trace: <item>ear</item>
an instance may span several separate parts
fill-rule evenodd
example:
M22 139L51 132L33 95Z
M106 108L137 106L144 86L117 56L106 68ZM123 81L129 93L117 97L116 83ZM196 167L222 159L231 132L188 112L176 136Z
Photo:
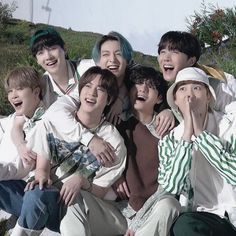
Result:
M40 96L39 95L41 91L42 90L38 87L36 87L33 91L33 92L36 96Z
M191 57L188 59L188 62L189 66L193 66L196 62L197 61L195 56Z
M163 102L163 97L160 95L158 95L156 100L156 104L159 104Z

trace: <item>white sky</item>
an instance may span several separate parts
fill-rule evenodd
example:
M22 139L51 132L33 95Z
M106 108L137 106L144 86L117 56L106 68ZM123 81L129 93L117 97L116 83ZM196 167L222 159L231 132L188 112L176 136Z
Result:
M15 0L18 6L17 10L13 14L13 18L24 19L30 21L32 17L34 23L48 23L51 25L59 26L67 28L71 28L76 31L87 31L105 34L112 30L117 31L124 35L130 42L135 50L141 51L146 54L157 55L157 45L162 34L170 30L187 30L186 18L194 14L194 11L199 11L203 2L208 6L212 4L221 8L230 7L236 7L236 0L152 0ZM13 0L1 0L10 4ZM33 3L33 15L31 15L31 9ZM50 11L45 10L47 5Z

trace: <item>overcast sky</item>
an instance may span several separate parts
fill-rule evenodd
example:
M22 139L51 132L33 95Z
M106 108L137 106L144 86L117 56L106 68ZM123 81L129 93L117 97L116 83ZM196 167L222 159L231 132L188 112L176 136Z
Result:
M18 6L17 10L13 14L13 18L24 19L29 21L32 19L34 23L42 23L69 28L78 31L87 31L105 34L112 30L122 33L131 43L134 49L142 52L146 54L156 55L157 51L157 45L162 34L170 30L187 30L187 26L186 19L201 9L201 4L204 2L200 0L15 0ZM236 7L236 0L205 0L205 5L208 6L211 4L222 8L229 7ZM10 4L13 0L1 0Z

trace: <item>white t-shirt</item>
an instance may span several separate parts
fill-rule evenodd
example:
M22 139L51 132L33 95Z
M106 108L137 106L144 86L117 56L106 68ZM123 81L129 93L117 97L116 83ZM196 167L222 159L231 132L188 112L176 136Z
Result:
M68 126L67 123L68 118L67 115L63 115L64 110L62 106L69 105L74 102L72 98L68 96L63 96L55 103L48 110L50 113L53 111L52 115L45 114L44 118L37 124L34 130L34 134L32 138L32 145L30 145L34 152L38 154L43 157L51 160L52 154L51 149L52 145L47 141L53 136L59 143L63 142L63 145L67 147L74 145L82 140L82 136L86 130L80 123L75 120L74 121L77 125L72 127ZM93 183L99 186L104 187L110 187L121 175L125 168L126 156L126 148L123 139L115 127L106 121L104 119L96 128L88 130L93 134L96 133L96 135L102 138L106 141L110 143L114 148L116 156L116 160L113 166L108 168L102 166L96 170L95 175L93 179ZM64 171L60 166L55 174L60 178L64 173ZM75 113L70 113L70 116L74 116L74 120L75 118ZM58 148L62 145L54 145ZM55 164L55 159L53 156L53 160Z

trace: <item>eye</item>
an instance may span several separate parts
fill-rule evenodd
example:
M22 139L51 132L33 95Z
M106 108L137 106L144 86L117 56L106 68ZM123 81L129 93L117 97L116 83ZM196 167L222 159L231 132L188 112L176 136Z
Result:
M43 50L41 50L37 52L36 55L37 56L39 56L43 54Z
M202 88L200 85L196 85L194 88L194 90L199 90L199 92Z
M181 86L177 89L180 91L185 91L185 86Z
M100 86L96 88L98 89L96 90L103 92L107 91L102 87Z
M87 85L86 83L84 87L91 88L91 84L87 83Z
M105 52L100 55L103 57L108 57L109 55L109 53Z

